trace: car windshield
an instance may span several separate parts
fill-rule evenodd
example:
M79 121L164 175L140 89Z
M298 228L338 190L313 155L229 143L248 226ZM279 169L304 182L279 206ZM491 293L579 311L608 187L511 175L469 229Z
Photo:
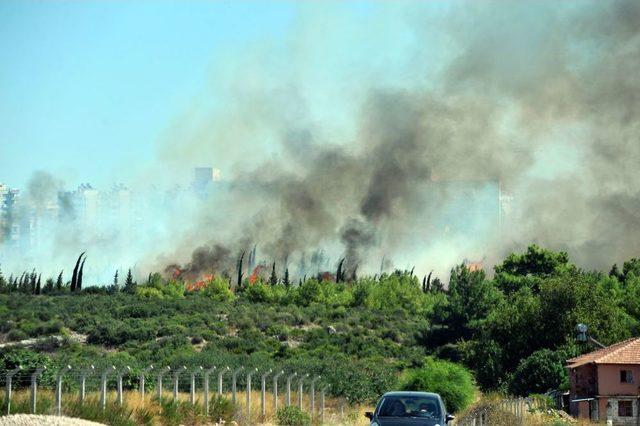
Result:
M383 417L412 417L439 418L441 414L440 405L436 397L429 396L399 395L385 397L381 404L378 416Z

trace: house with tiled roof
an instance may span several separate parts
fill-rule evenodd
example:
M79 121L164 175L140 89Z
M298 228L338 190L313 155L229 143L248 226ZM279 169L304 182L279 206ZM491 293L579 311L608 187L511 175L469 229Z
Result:
M610 424L617 425L640 425L640 338L632 338L601 349L567 360L567 367L569 371L570 391L570 412L575 417L597 421L606 421Z

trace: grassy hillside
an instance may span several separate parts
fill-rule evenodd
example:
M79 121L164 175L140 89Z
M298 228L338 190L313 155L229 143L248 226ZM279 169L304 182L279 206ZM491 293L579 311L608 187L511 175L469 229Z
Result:
M220 276L190 291L183 282L152 275L145 283L130 283L125 287L88 287L72 293L67 286L34 289L3 277L0 281L0 338L4 344L0 358L0 370L17 364L47 363L51 365L130 365L135 372L148 365L224 366L293 371L322 376L334 396L344 396L355 402L374 402L382 392L398 387L400 379L429 364L431 358L448 360L472 371L480 388L524 395L566 386L566 371L561 367L566 357L592 349L575 342L574 327L579 322L587 323L592 336L607 344L639 333L640 261L632 259L619 271L617 267L609 273L581 270L570 263L567 255L532 246L524 253L511 255L495 268L495 276L490 279L481 271L471 271L463 265L452 270L448 289L444 290L438 280L423 281L406 270L347 282L308 280L298 285L244 282L238 289ZM8 348L7 343L31 337L66 335L62 340L47 340L29 349ZM549 376L532 378L523 371L549 371ZM130 377L125 386L135 388L135 377ZM549 368L539 368L541 363L554 364ZM42 379L52 381L50 372Z

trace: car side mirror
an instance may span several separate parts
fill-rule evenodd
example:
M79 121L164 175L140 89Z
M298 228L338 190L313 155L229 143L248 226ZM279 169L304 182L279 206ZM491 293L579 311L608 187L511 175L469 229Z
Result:
M374 419L373 418L373 412L365 412L364 416L370 420Z
M456 418L454 417L456 416L450 415L452 414L447 414L445 418L445 420L447 424Z

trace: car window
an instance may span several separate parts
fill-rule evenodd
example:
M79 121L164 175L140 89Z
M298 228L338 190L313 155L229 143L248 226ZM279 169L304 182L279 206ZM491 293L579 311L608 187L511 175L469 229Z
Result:
M378 414L381 417L415 417L438 418L441 414L440 405L436 397L420 396L388 396L382 401Z

